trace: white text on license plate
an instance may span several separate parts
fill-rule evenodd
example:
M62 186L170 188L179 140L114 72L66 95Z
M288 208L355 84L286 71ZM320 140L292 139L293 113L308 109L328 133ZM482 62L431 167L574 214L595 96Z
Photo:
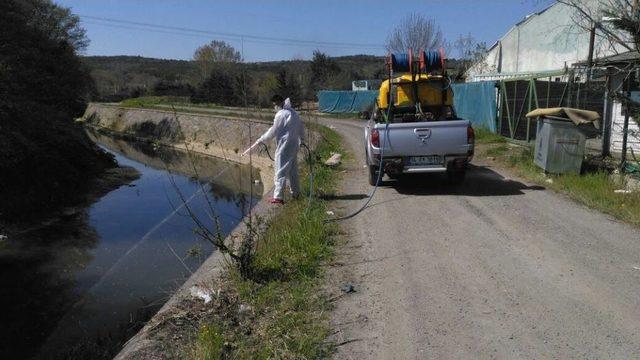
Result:
M434 156L419 156L409 157L409 165L411 166L422 165L441 165L443 162L442 157L437 155L432 155Z

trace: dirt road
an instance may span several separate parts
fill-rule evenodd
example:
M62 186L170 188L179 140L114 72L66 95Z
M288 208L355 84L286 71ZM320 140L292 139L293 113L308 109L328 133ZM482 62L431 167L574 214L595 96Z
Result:
M511 177L506 173L477 164L470 169L465 184L458 188L449 186L439 177L423 177L406 184L387 183L379 189L369 208L357 217L342 224L347 236L337 263L329 270L330 289L338 299L332 319L337 331L334 340L341 344L336 355L337 359L575 359L628 359L640 357L640 231L575 203L555 193ZM371 189L367 182L362 140L362 122L336 120L329 122L343 135L355 158L344 178L342 190L334 204L337 210L346 212L360 206ZM356 293L343 294L339 287L349 283L355 285Z

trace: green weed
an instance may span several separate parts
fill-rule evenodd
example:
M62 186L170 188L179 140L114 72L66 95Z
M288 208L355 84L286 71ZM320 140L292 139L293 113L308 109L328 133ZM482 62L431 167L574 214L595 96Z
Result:
M505 143L507 142L506 138L500 135L494 133L482 128L474 128L475 135L475 139L476 143L482 144Z
M497 146L488 149L485 154L488 156L501 156L505 154L509 150L509 146L505 145L506 144L502 144Z
M197 342L194 353L192 354L192 358L200 360L217 359L222 359L224 348L224 336L219 326L212 324L206 324L201 327L198 333Z
M255 314L247 328L226 322L212 323L213 328L219 330L215 334L223 334L224 343L234 345L221 348L225 357L240 359L316 359L329 357L333 348L326 340L330 332L328 321L329 303L320 288L323 278L322 264L330 260L334 254L334 240L337 233L335 226L326 224L326 203L319 198L334 191L337 181L337 174L340 169L332 169L316 163L314 167L315 199L309 204L306 198L288 202L270 222L264 234L257 245L253 267L253 277L244 280L238 273L230 272L229 277L230 286L237 292L239 301L249 305ZM200 359L216 359L217 353L208 349L218 349L219 337L210 335L211 327L202 327L198 334L193 357ZM328 128L307 124L322 135L324 140L317 147L315 152L323 159L329 158L331 152L344 152L339 135ZM305 163L302 185L307 190L310 177ZM199 354L212 354L205 358Z

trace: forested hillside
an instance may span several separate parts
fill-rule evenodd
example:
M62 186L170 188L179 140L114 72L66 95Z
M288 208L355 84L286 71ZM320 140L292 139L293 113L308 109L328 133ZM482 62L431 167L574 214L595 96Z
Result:
M119 101L123 99L148 95L189 97L195 102L212 102L228 105L237 105L242 104L240 82L246 84L248 101L252 104L269 105L268 98L275 92L285 92L289 96L300 97L296 100L314 100L316 92L323 89L350 90L352 81L362 79L381 79L385 77L384 57L368 55L359 55L336 57L331 57L319 52L315 52L312 60L294 60L247 63L229 63L222 68L214 67L203 72L197 61L157 59L134 56L96 56L84 57L83 61L91 71L97 90L93 100L104 101ZM449 60L448 66L452 74L457 66L456 60ZM242 74L248 75L243 81Z
M157 87L163 84L172 84L176 85L187 84L194 86L200 81L199 71L195 62L191 61L158 59L135 56L91 56L82 58L83 63L89 68L96 84L97 99L105 101L118 101L123 98L134 97L151 92Z
M190 96L206 78L202 76L198 64L194 61L158 59L133 56L91 56L82 58L95 80L97 92L94 99L102 101L120 101L121 99L146 95L165 95ZM333 89L350 89L352 80L361 79L382 78L384 69L384 58L368 55L357 55L331 58L337 66L328 74L324 86ZM278 75L283 71L289 76L295 77L299 86L305 90L313 76L311 68L312 61L308 60L281 61L246 63L244 68L254 88L253 93L260 92L261 87L276 86ZM313 97L312 93L305 97Z

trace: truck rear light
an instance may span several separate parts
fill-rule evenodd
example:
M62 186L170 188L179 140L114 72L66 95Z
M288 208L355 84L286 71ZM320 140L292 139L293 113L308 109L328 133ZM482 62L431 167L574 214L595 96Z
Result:
M371 133L371 144L375 147L379 147L380 145L379 131L375 129L373 129Z
M474 144L475 140L475 133L472 127L468 125L467 130L467 143L470 144Z

